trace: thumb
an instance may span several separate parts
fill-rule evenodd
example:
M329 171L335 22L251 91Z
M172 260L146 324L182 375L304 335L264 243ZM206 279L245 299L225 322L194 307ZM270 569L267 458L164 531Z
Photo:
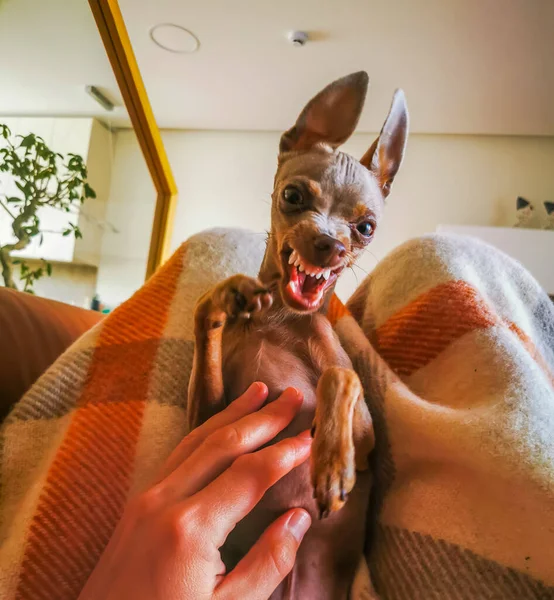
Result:
M215 597L219 599L234 598L242 598L250 600L267 600L281 582L293 568L299 546L304 536L311 524L311 517L304 509L292 509L280 517L269 526L249 552L222 582L216 591Z

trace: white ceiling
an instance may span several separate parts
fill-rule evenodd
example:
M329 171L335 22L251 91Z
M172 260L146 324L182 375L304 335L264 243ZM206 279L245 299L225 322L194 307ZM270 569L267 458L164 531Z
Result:
M305 101L332 79L355 70L364 69L370 73L371 88L360 130L379 130L395 87L405 88L412 119L412 131L426 133L478 133L554 135L554 0L155 0L119 0L159 125L168 128L281 130L290 126ZM120 99L86 0L0 0L0 51L3 57L0 68L0 114L94 114L112 117L115 124L126 124L125 112L108 115L83 93L85 84L97 84ZM187 27L197 35L201 44L199 52L189 55L171 54L153 45L148 32L154 24L169 22ZM314 40L302 48L290 46L285 35L291 28L312 31Z
M0 115L96 116L113 125L124 125L129 123L118 88L87 0L0 0L0 108ZM111 100L120 106L112 112L107 112L85 93L86 85L94 85L106 92Z

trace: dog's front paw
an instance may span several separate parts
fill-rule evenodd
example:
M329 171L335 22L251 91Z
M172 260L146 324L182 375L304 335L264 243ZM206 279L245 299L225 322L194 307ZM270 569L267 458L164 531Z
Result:
M353 442L334 438L317 429L313 430L314 440L311 455L311 475L314 494L319 510L319 519L328 517L331 513L340 510L344 505L356 482L355 452Z
M271 293L263 285L259 280L243 275L235 275L225 281L217 287L214 293L214 302L228 317L237 318L249 319L254 315L270 308L272 304L273 300Z

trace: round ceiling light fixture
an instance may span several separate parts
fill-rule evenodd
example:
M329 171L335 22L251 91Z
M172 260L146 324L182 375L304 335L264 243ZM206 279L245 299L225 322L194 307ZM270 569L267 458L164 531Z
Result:
M188 54L197 51L200 45L199 39L189 30L181 26L170 23L164 23L154 26L150 31L150 36L153 42L164 50L174 53L183 54Z

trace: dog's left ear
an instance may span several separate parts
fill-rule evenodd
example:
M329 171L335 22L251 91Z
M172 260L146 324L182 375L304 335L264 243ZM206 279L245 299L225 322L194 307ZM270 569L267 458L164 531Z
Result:
M404 92L398 89L394 95L389 113L379 136L359 162L370 170L377 178L381 187L384 197L388 196L395 177L401 165L407 140L409 125L409 119Z
M283 153L291 151L305 151L322 142L334 149L341 145L351 136L355 129L363 109L369 81L367 73L360 71L337 80L326 87L308 103L298 118L295 125L281 136L279 152Z

